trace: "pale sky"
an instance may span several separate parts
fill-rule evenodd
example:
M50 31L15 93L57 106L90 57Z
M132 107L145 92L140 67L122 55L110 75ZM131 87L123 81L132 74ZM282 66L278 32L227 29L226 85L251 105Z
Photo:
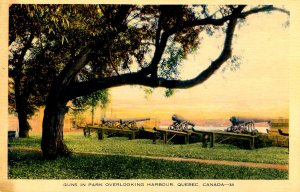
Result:
M271 14L261 14L253 15L247 18L247 24L239 28L235 31L236 36L233 41L233 54L241 57L241 63L240 68L235 71L226 70L224 74L221 69L204 83L189 89L179 90L171 97L167 99L164 95L164 89L160 88L155 89L153 94L147 97L141 86L124 86L110 89L111 100L106 113L107 117L131 118L138 117L148 117L157 118L160 120L169 120L173 114L178 114L191 120L212 119L227 119L231 116L235 115L240 116L261 117L268 118L288 117L289 105L289 65L288 61L289 41L289 27L284 27L284 23L288 20L286 14L275 12ZM209 63L209 61L214 60L221 50L216 47L221 47L223 40L222 36L218 39L210 38L202 42L201 46L197 53L188 57L185 61L181 71L183 79L197 75L201 69L204 69Z

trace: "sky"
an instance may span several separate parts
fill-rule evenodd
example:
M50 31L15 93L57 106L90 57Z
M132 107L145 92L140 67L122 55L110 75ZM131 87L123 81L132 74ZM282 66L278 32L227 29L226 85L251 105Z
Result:
M176 114L191 120L218 119L227 119L233 116L240 116L270 118L287 118L289 111L289 65L288 61L289 45L289 27L285 27L285 22L289 20L286 15L278 12L270 14L257 14L248 17L246 24L236 29L233 41L233 54L239 56L240 60L240 67L232 72L228 67L225 72L221 69L229 65L226 64L204 83L188 89L176 90L174 95L168 98L164 96L164 88L156 88L151 95L147 95L144 91L145 87L139 86L123 86L110 89L111 100L106 111L106 117L129 118L135 118L145 117L156 118L163 121L171 119L172 114ZM199 50L195 54L191 55L185 60L181 69L181 76L183 80L195 76L208 65L210 61L215 59L218 55L223 41L222 33L218 38L204 38Z

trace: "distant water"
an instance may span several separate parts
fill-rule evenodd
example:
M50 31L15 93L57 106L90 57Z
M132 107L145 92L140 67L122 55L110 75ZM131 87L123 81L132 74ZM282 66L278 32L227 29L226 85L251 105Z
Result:
M229 127L209 127L199 126L195 126L195 130L204 131L223 131L227 128ZM259 133L267 133L267 129L271 129L268 127L256 127L256 129L257 129ZM167 126L160 126L161 129L166 129L169 127Z

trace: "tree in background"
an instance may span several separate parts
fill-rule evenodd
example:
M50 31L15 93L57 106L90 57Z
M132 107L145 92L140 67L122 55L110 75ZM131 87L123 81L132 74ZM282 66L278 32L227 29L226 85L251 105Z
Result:
M63 10L69 12L63 18L59 17L62 15L61 9L62 5L46 5L42 6L36 5L11 5L9 12L9 100L9 111L17 115L19 123L19 133L20 137L28 137L31 128L28 121L40 107L45 105L47 96L51 86L55 79L61 71L70 57L74 57L75 53L71 51L75 46L71 47L71 43L66 47L68 32L72 15L84 13L84 5L73 11L71 6ZM78 27L77 32L74 37L73 45L78 43L80 45L85 39L81 38L80 41L74 38L84 36L82 28ZM79 20L73 22L84 22ZM81 13L76 12L81 9ZM84 71L80 74L85 74Z
M105 90L100 90L89 95L85 96L78 97L72 100L72 103L75 108L75 113L74 111L75 119L77 115L76 109L83 109L80 111L84 111L88 108L86 107L91 107L92 119L91 118L92 125L94 125L95 111L96 107L97 108L98 104L102 110L105 110L107 105L109 102L109 93L107 89L103 89ZM74 120L76 121L76 119Z
M222 5L218 6L196 5L191 6L181 5L153 5L149 6L137 5L26 5L26 9L30 17L34 17L41 28L41 34L51 43L49 44L57 49L46 49L45 52L54 58L49 60L57 70L56 78L51 82L51 87L48 92L45 107L43 123L42 150L45 158L52 159L58 156L66 156L71 153L63 141L63 123L65 115L68 110L67 102L77 97L88 95L96 91L124 85L143 85L149 87L166 87L168 96L175 88L185 89L202 83L212 76L232 55L232 41L236 27L241 21L245 22L248 16L263 12L280 11L285 13L289 12L270 5L253 6L239 5ZM223 46L217 58L209 63L207 68L199 72L197 76L186 80L181 80L179 67L184 59L199 48L205 33L213 36L218 30L225 33ZM23 5L13 5L10 7L20 7ZM220 51L216 49L211 51Z
M53 80L57 71L55 64L49 62L50 55L47 55L46 50L50 48L50 43L43 34L40 27L41 24L39 19L35 16L31 16L25 6L12 6L10 10L9 31L9 111L16 114L18 116L19 126L19 137L29 137L29 131L31 128L27 120L32 117L39 107L44 105L51 83Z

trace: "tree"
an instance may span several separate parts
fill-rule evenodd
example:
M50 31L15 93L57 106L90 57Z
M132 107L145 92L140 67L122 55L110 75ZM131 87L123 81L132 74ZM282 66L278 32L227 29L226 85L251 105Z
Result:
M98 104L100 104L101 109L104 110L109 101L109 94L107 89L105 89L93 93L89 95L85 96L78 97L72 100L72 104L78 109L84 109L89 106L93 109L91 109L92 115L92 125L94 125L94 120L95 116L94 115L94 111ZM76 115L76 112L75 113Z
M240 21L244 21L248 16L262 12L280 11L289 14L286 10L267 5L263 6L249 7L245 5L229 5L215 6L197 5L193 6L179 5L153 5L149 6L135 5L56 5L52 12L47 18L52 18L57 27L42 26L55 35L55 45L60 41L62 46L58 46L59 54L55 57L61 59L61 69L53 82L47 96L46 106L44 111L42 145L41 145L44 157L50 159L71 154L63 140L63 120L68 109L66 105L68 101L77 97L91 94L96 91L124 85L142 85L150 87L164 87L168 89L180 88L185 89L202 83L214 74L232 55L232 41L236 27ZM205 32L213 36L215 31L224 30L225 36L223 47L218 57L204 70L195 77L187 80L181 80L178 68L187 55L198 49L201 42L201 35ZM41 14L44 9L40 4L40 8L36 8L34 14ZM55 18L60 18L62 22L55 22Z
M25 43L23 45L24 47L20 54L18 55L15 54L11 62L15 67L10 69L10 71L9 76L14 80L10 82L14 89L10 89L9 96L9 102L10 106L14 106L11 110L15 110L18 115L19 123L19 136L22 137L28 137L29 135L29 131L31 128L28 122L28 117L32 115L34 113L35 109L34 107L30 108L26 107L29 105L27 100L29 95L28 96L29 91L24 89L22 89L25 82L27 82L23 80L27 77L22 73L23 63L26 51L28 50L32 40L33 36L29 36L29 38L25 39Z
M31 17L25 6L12 6L10 10L9 35L9 76L10 80L9 99L10 112L16 112L19 120L19 137L29 137L29 131L31 128L27 120L37 111L37 109L45 103L45 100L50 83L55 75L54 67L50 65L47 65L46 61L45 50L48 44L42 34L39 25L40 23L36 17Z
M9 76L10 80L9 83L10 87L9 92L9 112L17 114L19 122L19 133L20 137L28 137L31 128L27 120L42 106L45 105L45 101L51 84L64 65L66 55L72 55L72 53L66 51L63 45L67 35L66 30L69 26L69 19L63 20L63 24L60 25L61 5L46 5L42 6L36 5L12 5L9 12L10 16L9 25ZM67 7L69 17L72 12L71 7ZM79 32L73 35L79 35L80 29L76 28ZM67 49L72 49L72 47L67 47ZM76 41L80 44L81 42Z

